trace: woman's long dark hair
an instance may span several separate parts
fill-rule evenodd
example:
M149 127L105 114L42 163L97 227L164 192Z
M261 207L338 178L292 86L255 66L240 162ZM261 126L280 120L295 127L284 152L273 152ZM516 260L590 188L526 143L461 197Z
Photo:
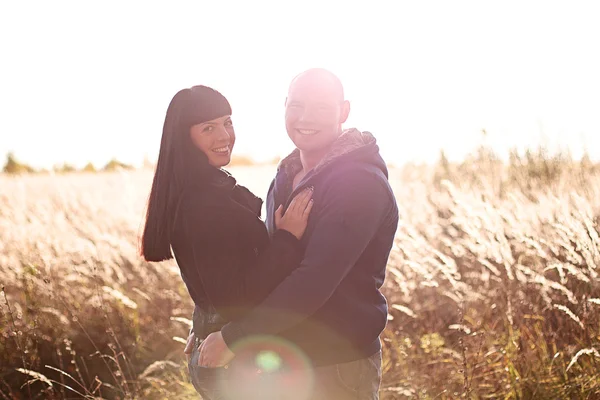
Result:
M196 86L189 89L180 90L172 99L167 110L165 119L157 164L148 201L145 225L141 242L141 253L145 260L158 262L173 258L171 247L172 226L176 207L183 189L192 183L201 181L211 168L206 155L193 144L189 130L192 125L212 119L231 112L228 102L221 94L209 88L202 86Z

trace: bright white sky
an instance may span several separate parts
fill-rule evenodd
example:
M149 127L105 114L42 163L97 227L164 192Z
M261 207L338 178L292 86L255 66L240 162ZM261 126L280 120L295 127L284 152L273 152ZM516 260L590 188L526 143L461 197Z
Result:
M600 157L600 2L560 1L307 1L141 1L0 1L0 157L12 149L19 159L38 167L66 161L80 166L92 160L99 167L113 157L139 165L145 154L153 160L157 154L165 112L171 97L181 88L200 83L215 87L230 99L238 141L235 151L261 159L284 154L292 150L283 125L283 104L290 79L308 67L325 67L340 75L353 108L347 125L375 133L387 161L434 160L443 146L454 159L462 156L480 143L482 127L489 132L489 140L501 153L511 146L538 144L544 135L548 144L569 145L576 156L585 144L596 159Z

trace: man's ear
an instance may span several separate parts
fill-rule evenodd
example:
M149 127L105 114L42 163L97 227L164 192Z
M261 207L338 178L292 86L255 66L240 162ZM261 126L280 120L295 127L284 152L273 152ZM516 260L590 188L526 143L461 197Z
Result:
M341 124L345 123L348 118L350 111L350 103L348 100L344 100L342 104L341 110L340 121Z

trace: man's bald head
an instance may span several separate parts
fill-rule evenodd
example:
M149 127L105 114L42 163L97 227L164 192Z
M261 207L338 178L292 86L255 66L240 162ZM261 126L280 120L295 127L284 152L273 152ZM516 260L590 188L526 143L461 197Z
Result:
M338 77L330 71L320 68L314 68L303 72L296 76L290 84L286 101L286 128L290 137L298 149L304 154L323 154L342 133L342 125L346 120L350 111L350 103L344 99L344 92L342 84Z
M344 101L344 89L341 81L335 74L328 70L323 68L311 68L295 76L291 82L288 91L288 96L295 86L310 87L318 87L322 90L328 90L340 103Z

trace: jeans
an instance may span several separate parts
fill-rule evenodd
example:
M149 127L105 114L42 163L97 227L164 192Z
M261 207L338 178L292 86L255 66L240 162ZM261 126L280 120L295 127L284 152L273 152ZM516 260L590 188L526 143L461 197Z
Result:
M381 380L381 351L369 357L346 363L317 367L312 370L307 369L273 372L268 373L258 370L255 366L239 363L235 359L225 368L209 368L197 366L199 352L195 347L190 359L189 370L191 380L195 388L204 400L340 400L379 400L378 392Z
M382 358L381 351L367 358L335 365L320 367L315 368L315 389L310 400L379 400L378 393L382 377L381 368Z

